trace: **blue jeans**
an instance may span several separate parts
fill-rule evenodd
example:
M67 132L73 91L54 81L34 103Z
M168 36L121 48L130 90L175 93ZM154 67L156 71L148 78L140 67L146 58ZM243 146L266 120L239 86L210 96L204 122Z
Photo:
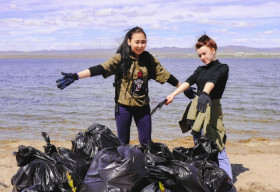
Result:
M126 145L129 144L130 140L130 129L131 125L132 119L133 116L138 132L139 143L145 146L151 141L151 132L152 128L151 123L150 106L138 107L119 106L121 105L118 106L118 111L115 115L118 137L122 145Z
M232 181L233 179L232 170L230 162L227 156L227 154L224 146L223 150L218 153L218 157L219 167L225 171L231 179ZM201 137L202 133L202 128L201 130L201 134L198 133L198 134L193 135L193 139L194 141L199 138Z
M227 156L227 154L224 146L223 150L218 153L218 157L219 167L227 172L227 173L231 179L232 181L233 179L232 170L230 162Z

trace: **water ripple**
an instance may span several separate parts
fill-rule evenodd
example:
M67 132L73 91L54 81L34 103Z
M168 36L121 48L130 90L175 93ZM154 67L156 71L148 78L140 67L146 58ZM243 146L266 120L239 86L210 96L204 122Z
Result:
M97 59L1 59L0 63L0 104L1 108L0 115L0 140L7 139L36 139L41 138L41 131L46 131L55 139L73 139L77 132L83 131L93 123L104 124L116 132L116 127L114 119L114 99L113 77L104 79L100 76L81 80L76 82L62 91L56 88L55 80L60 77L60 71L76 72L103 62L103 60ZM280 58L254 59L224 58L219 61L229 64L230 74L227 86L222 101L224 116L224 122L229 139L249 138L253 136L265 136L272 139L280 135L280 93L279 89L280 79ZM189 101L184 95L180 93L172 104L163 107L152 116L153 128L153 137L171 139L182 135L178 123ZM182 82L201 64L198 59L182 58L165 58L160 60L165 67ZM162 85L152 80L148 83L151 101L151 109L175 89L167 83ZM132 123L131 134L132 138L137 138L137 130L134 123Z

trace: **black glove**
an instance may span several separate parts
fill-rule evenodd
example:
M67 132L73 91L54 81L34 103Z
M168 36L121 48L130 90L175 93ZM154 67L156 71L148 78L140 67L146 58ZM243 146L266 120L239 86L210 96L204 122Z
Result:
M194 97L198 94L193 90L195 90L197 89L193 87L189 87L188 89L184 91L185 96L189 98L190 99L196 98Z
M200 112L205 113L207 105L208 102L211 107L211 99L209 95L205 92L202 92L198 99L197 110Z
M77 73L72 74L74 73L67 73L61 72L61 73L64 77L61 78L57 80L56 79L57 87L62 90L63 89L73 83L74 81L79 79L79 78Z

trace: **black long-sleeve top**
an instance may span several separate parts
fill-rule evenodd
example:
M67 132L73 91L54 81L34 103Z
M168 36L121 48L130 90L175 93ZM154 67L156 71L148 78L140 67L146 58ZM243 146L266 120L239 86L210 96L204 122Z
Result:
M221 99L226 86L226 83L228 79L229 68L227 64L222 64L218 61L220 60L216 60L204 66L199 66L194 72L186 81L187 82L191 85L196 84L197 86L197 93L199 96L202 92L206 83L211 81L214 85L214 87L210 94L211 99Z

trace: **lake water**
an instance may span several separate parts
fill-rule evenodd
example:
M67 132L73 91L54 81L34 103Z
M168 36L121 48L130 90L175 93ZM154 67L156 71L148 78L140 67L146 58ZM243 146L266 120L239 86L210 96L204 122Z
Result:
M0 59L0 66L0 140L34 139L42 139L40 132L44 131L49 134L51 139L60 140L69 140L74 139L77 133L85 130L93 123L99 123L107 126L116 134L116 128L114 118L114 99L113 76L105 79L101 76L84 79L78 81L63 90L57 89L55 81L61 77L60 72L77 72L94 65L102 63L106 59ZM247 139L253 137L263 137L274 139L280 139L280 58L221 58L220 62L229 64L230 75L222 101L224 117L224 122L229 139ZM189 101L183 94L179 94L172 103L159 110L152 116L153 126L152 138L169 139L190 135L190 133L182 134L178 123ZM196 58L160 58L161 63L175 76L181 81L185 81L188 76L202 63ZM168 83L162 85L154 81L150 81L150 87L151 109L175 89ZM132 124L131 139L137 138L137 131L134 122Z

